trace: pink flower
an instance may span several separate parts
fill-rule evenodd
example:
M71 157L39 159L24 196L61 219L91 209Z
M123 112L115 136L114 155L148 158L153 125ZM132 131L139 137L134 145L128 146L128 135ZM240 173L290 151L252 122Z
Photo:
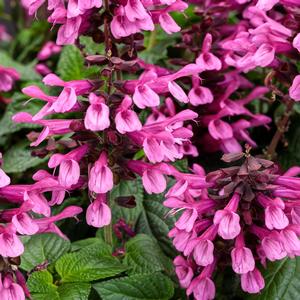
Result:
M142 129L142 125L139 119L137 113L130 109L131 104L132 106L132 101L130 97L129 96L125 96L122 102L117 111L118 111L115 118L115 122L117 130L121 133L124 134L127 132L131 132L138 131Z
M90 106L88 107L84 121L85 127L86 129L90 129L92 131L101 131L109 127L110 125L109 113L109 109L108 106L104 103L105 99L101 97L97 97L94 93L90 93L89 98Z
M38 54L37 57L39 60L45 60L52 56L53 55L59 53L61 51L61 47L57 45L53 42L52 41L48 41L48 42L44 44L44 45Z
M174 81L169 81L168 86L168 88L170 92L173 96L175 98L179 101L185 103L186 103L190 100L189 99L182 88Z
M208 127L209 132L212 137L217 140L221 139L228 139L233 137L233 131L231 126L226 122L220 119L216 119L209 122Z
M174 260L175 270L177 276L179 280L180 286L184 288L188 288L194 275L193 269L189 266L188 262L181 256L177 256Z
M186 230L188 232L192 231L195 222L198 217L198 213L196 208L190 207L192 208L187 207L186 208L180 217L176 222L175 225L178 229L182 230Z
M86 153L88 149L88 145L84 145L75 149L64 155L60 154L56 154L52 155L48 163L49 168L54 168L60 165L58 179L60 184L64 187L70 187L78 182L80 175L80 167L78 163Z
M18 284L13 282L12 276L10 275L5 275L4 279L2 281L1 275L0 273L0 299L7 300L25 300L25 294L23 288Z
M215 298L215 293L216 291L214 283L211 279L206 277L206 278L201 279L195 288L194 287L193 293L195 297L196 300L210 300Z
M153 193L158 194L164 192L167 186L167 184L164 176L162 172L157 168L153 167L154 168L149 168L145 170L142 176L142 181L145 188L148 194L152 194Z
M218 224L218 233L222 238L226 240L229 239L234 239L239 234L241 230L240 223L240 219L239 215L234 212L237 210L238 204L240 197L238 194L234 194L227 206L222 210L218 210L215 214L213 222L215 223L213 224Z
M31 15L35 14L38 9L42 6L45 1L46 0L22 0L22 3L28 10L29 15Z
M6 228L5 228L0 235L0 254L4 257L17 257L21 255L24 251L24 247L22 243L18 237L15 233L12 227L11 226Z
M293 229L288 227L284 229L280 232L280 234L281 240L283 244L284 249L288 254L289 255L293 257L293 256L298 255L300 254L300 241L297 235Z
M203 70L219 70L222 68L222 64L220 60L220 59L210 52L211 48L212 41L212 37L210 33L206 34L206 35L204 39L202 48L202 52L196 60L196 64L203 68Z
M78 37L79 33L79 31L82 21L82 17L78 16L73 18L68 18L65 24L64 24L59 28L57 38L57 42L56 40L57 45L73 44Z
M2 188L9 185L11 181L10 179L4 171L0 168L0 188ZM2 156L0 152L0 160Z
M19 214L14 215L12 219L12 223L15 227L18 233L21 234L28 235L32 235L38 232L39 228L37 224L31 219L27 213L24 212Z
M299 32L293 40L293 47L297 49L299 53L300 51L300 34Z
M231 252L232 264L233 271L239 274L244 274L254 270L255 266L255 261L251 250L245 246L243 235L242 233L236 238L235 247Z
M141 1L139 0L128 0L126 6L124 7L125 13L128 19L132 22L133 22L136 20L142 20L148 17L149 16Z
M255 262L253 256L253 255L250 249L246 247L240 247L238 248L234 248L231 253L232 263L232 267L235 272L239 274L244 274L248 272L253 270L255 266Z
M252 293L257 293L262 289L264 288L265 284L264 279L261 274L259 270L255 268L254 270L247 273L241 275L241 284L242 288L245 292Z
M104 152L102 152L99 158L95 163L90 172L89 177L88 185L90 190L96 193L105 193L109 191L113 188L113 174L107 164L108 163L107 158L107 154Z
M187 245L184 252L185 255L188 255L193 252L193 256L197 265L202 266L207 266L213 263L214 259L214 245L212 241L216 236L217 232L217 228L216 225L211 225L201 236L195 239L190 241Z
M4 67L0 65L0 92L7 92L11 90L13 85L14 81L19 79L20 77L19 73L15 70L16 69Z
M289 95L292 99L296 101L300 101L300 75L297 75L293 80L293 82L290 88L289 89Z
M271 199L265 196L261 195L258 196L258 200L265 208L265 223L267 228L271 230L274 229L283 229L289 225L289 221L283 210L284 210L285 206L284 202L279 198Z
M167 13L163 13L159 15L159 22L162 28L166 33L171 34L177 32L179 32L181 28L180 28L170 15Z
M194 278L187 290L187 295L189 295L193 293L195 299L198 300L211 300L215 298L216 289L214 284L210 277L211 277L213 270L215 267L215 263L213 263L208 266L204 268L198 277Z
M285 250L279 233L274 231L262 239L261 244L263 250L267 258L271 261L279 260L287 256L287 252Z
M51 107L55 112L60 113L61 111L61 113L69 111L74 107L77 101L77 97L74 88L65 87L58 97L54 102Z
M98 228L105 226L110 224L111 220L111 210L109 206L105 203L106 199L106 198L105 194L99 194L96 200L91 203L87 209L86 216L87 223L92 226Z
M258 3L257 1L256 7L262 10L267 11L272 9L280 0L258 0Z
M213 99L213 95L209 89L205 87L199 86L197 87L193 87L190 91L188 95L189 101L191 104L195 106L207 104L212 102L214 98Z
M195 260L196 263L201 266L206 266L212 263L214 259L214 254L213 256L214 249L214 245L212 241L208 240L199 240L199 241L194 248L193 252L193 256Z
M160 101L159 96L146 84L141 85L137 86L133 95L133 100L136 105L140 108L142 109L148 107L154 107L159 105Z
M60 184L65 187L69 187L78 182L80 175L80 168L78 162L72 159L68 160L65 160L61 162L59 172L59 176L58 176Z
M275 57L275 49L272 45L268 44L262 44L256 51L253 57L253 61L254 60L256 65L263 67L265 67L272 63Z

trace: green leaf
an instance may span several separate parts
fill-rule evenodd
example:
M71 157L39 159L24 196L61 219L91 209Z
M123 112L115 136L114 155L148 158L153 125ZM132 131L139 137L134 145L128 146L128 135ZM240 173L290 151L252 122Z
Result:
M80 43L84 48L85 53L89 55L102 54L102 55L106 53L105 52L104 44L99 44L94 42L92 38L93 37L85 36L80 36L79 41L80 39Z
M27 282L27 285L32 296L33 300L60 300L59 295L57 291L57 287L53 283L53 278L51 274L46 270L42 270L44 271L35 272L30 275Z
M76 251L84 249L84 251L93 251L97 253L97 256L100 252L103 255L110 256L112 252L112 248L101 239L97 237L92 237L94 238L89 238L77 241L72 243L71 248L72 251Z
M164 270L169 272L173 269L172 261L166 256L164 254L155 240L149 236L143 234L139 234L128 241L125 246L125 253L124 263L128 265L129 268L128 271L129 274L143 273L151 273Z
M65 283L58 287L58 292L61 300L88 300L91 288L91 284L87 283L78 282L76 283Z
M113 213L114 222L115 221L121 218L125 219L126 222L134 226L142 210L142 204L144 196L144 191L142 183L140 179L130 181L126 181L122 180L117 186L116 185L110 194L110 201ZM136 208L127 208L119 206L115 201L116 198L122 196L122 197L127 196L135 196Z
M88 300L89 294L90 294L91 286L89 283L85 283L79 282L75 284L73 283L66 283L61 285L57 287L53 282L53 278L51 274L46 270L42 270L44 271L35 272L30 276L27 282L28 287L31 293L33 300L50 300L48 299L55 300Z
M168 232L173 228L176 220L174 216L168 216L169 209L160 202L162 195L152 196L154 195L148 195L143 203L143 211L140 216L137 222L136 227L136 231L140 233L144 233L155 237L159 244L162 250L169 256L175 256L176 252L172 244L172 242L168 236Z
M12 97L12 101L7 107L5 112L0 121L0 136L7 134L10 134L18 131L23 128L36 128L37 126L33 124L25 123L14 123L12 120L12 116L17 113L22 111L23 112L28 112L32 114L34 114L38 112L41 107L41 105L34 101L32 101L28 102L25 106L25 103L28 99L28 97L23 95L19 93L15 93Z
M76 46L72 45L69 45L64 47L61 53L57 68L57 72L63 80L69 81L71 80L82 79L83 74L82 73L84 66L84 59L80 51Z
M27 271L31 270L38 265L43 263L47 261L51 263L55 262L58 258L70 249L70 242L61 238L55 234L49 233L44 234L39 234L28 238L24 238L23 240L25 248L25 251L21 257L21 268Z
M182 159L180 160L179 160L173 163L174 167L176 167L177 170L181 172L187 172L189 171L188 160L186 159Z
M3 157L4 161L4 163L2 167L5 172L10 173L14 173L23 172L30 168L37 166L42 163L46 161L47 161L47 157L46 157L42 159L41 158L32 156L31 153L32 149L29 148L29 144L26 142L22 142L13 146L8 150L5 153Z
M168 300L172 298L174 291L173 284L171 280L167 277L159 273L153 273L155 274L139 275L124 277L119 279L115 279L99 283L94 284L93 286L99 294L103 300L147 300Z
M246 299L265 300L299 300L300 282L300 259L298 256L297 258L291 259L287 258L273 263L269 263L266 269L263 273L265 280L265 287L260 294L248 296Z
M65 254L56 262L55 267L58 273L61 277L63 282L84 282L101 279L113 276L118 274L126 270L126 267L121 264L117 258L107 253L107 249L103 248L103 243L86 247L79 251L74 253Z
M40 75L37 74L34 69L34 65L23 65L11 59L11 58L8 54L3 51L0 51L0 61L2 66L14 68L20 75L20 80L27 81L35 80L39 80L40 79Z

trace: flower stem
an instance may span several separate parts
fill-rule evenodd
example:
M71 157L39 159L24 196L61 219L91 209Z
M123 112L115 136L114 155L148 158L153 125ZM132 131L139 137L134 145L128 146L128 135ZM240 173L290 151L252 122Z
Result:
M106 243L112 246L113 244L113 236L112 223L112 219L110 223L110 224L104 227L104 239ZM110 206L110 194L108 191L107 196L107 205Z
M112 221L110 224L104 227L104 239L106 243L112 246L113 244L112 229Z
M271 142L267 150L266 154L267 158L271 160L275 157L276 151L277 146L283 135L286 131L288 125L289 119L292 113L294 103L295 102L288 98L285 111L281 119L278 123L277 126L277 130L273 137Z

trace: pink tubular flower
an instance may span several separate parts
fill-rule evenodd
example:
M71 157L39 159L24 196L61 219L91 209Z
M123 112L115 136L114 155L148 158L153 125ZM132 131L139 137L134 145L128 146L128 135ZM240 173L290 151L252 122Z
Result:
M78 163L86 153L89 148L85 145L77 148L65 155L59 154L53 154L49 161L47 165L51 168L55 168L58 166L60 166L58 179L60 184L64 187L70 187L78 182L80 175L80 168Z
M14 81L18 80L20 77L19 73L15 70L16 69L4 67L0 65L0 92L7 92L11 90L13 85Z
M275 229L283 229L289 225L289 221L283 210L284 210L285 206L283 201L280 198L270 199L264 196L260 195L259 195L258 199L261 204L265 207L265 223L267 228L271 230L274 228Z
M297 49L299 53L300 51L300 34L299 32L293 40L293 47Z
M90 172L89 177L88 185L90 190L96 193L105 193L109 191L113 188L113 174L107 164L108 163L107 158L107 154L104 152L102 152L99 158L95 163Z
M293 80L291 87L289 89L289 95L292 99L296 101L300 101L300 75L297 75Z
M264 288L265 284L264 279L261 274L259 270L255 268L253 271L248 271L250 272L241 275L241 284L242 288L245 292L252 293L257 293L262 289Z
M217 233L217 230L216 225L211 225L200 237L190 241L185 250L185 255L189 254L192 252L196 263L201 266L207 266L213 263L214 259L214 245L212 241L215 237Z
M85 128L94 131L101 131L109 127L110 126L109 113L109 109L104 100L102 97L98 97L93 93L92 92L89 96L89 100L90 104L89 108L87 110L86 115L84 120Z
M61 47L55 44L54 42L50 41L46 43L45 44L38 54L37 57L39 60L46 60L53 55L59 53L61 51Z
M5 228L1 228L0 239L0 254L4 257L17 257L21 255L24 251L24 247L22 243L16 234L14 229L13 226L9 226Z
M153 107L158 106L160 102L159 97L147 84L143 84L136 87L135 92L133 95L133 100L136 105L140 108L142 109L148 107Z
M234 271L235 272L239 274L245 274L249 272L254 270L255 266L255 261L252 253L250 249L246 247L245 248L244 238L242 233L241 232L237 238L236 237L235 248L231 251L232 267Z
M180 286L184 288L188 288L194 275L193 270L189 265L187 261L181 256L178 256L174 259L175 271L179 280Z
M283 258L287 256L287 252L285 251L283 243L279 233L277 232L272 232L272 233L262 239L262 248L267 258L271 261L280 260Z
M288 227L284 229L280 232L280 234L281 240L283 244L284 249L287 253L289 256L293 257L300 254L300 241L296 233L293 229L292 227Z
M7 176L7 175L0 167L0 188L2 188L9 185L11 181L10 180L9 176ZM2 159L2 155L0 152L0 160Z
M123 134L127 132L131 132L138 131L142 129L142 125L139 119L137 113L130 109L130 108L132 104L132 101L130 97L126 95L123 100L118 109L117 112L115 119L116 127L119 132Z
M111 220L111 211L109 207L105 202L106 198L105 194L99 194L94 202L90 204L87 210L86 215L87 224L97 228L101 228L102 227L110 224Z
M202 51L202 52L197 59L196 62L199 66L203 68L203 70L219 70L222 68L222 64L218 57L217 58L214 54L210 53L212 41L212 36L208 33L205 37L203 42Z
M214 284L210 277L211 277L213 271L215 267L215 263L212 263L203 269L199 276L193 279L187 290L187 295L193 294L196 300L211 300L215 298L216 289Z
M23 288L18 284L13 282L12 276L9 274L10 275L5 275L4 279L1 278L1 273L0 276L0 298L4 300L25 300L25 294Z
M217 211L214 217L214 224L218 224L218 234L224 239L231 239L235 238L239 234L241 230L240 223L240 219L239 215L235 213L237 209L240 198L240 195L236 194L234 194L232 198L226 207L222 210Z

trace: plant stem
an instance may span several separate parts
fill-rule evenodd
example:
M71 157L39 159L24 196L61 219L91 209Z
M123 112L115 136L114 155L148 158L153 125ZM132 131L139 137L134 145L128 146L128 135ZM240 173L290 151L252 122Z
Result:
M295 102L288 98L285 111L281 119L278 123L277 126L277 130L273 137L266 154L267 158L271 160L275 157L276 151L278 144L281 139L287 128L288 123L293 109L294 103Z
M106 243L112 246L113 244L112 228L112 221L110 224L104 227L104 239Z
M153 30L150 34L148 43L147 48L146 50L148 51L152 49L155 45L156 44L156 40L157 30Z
M104 227L104 239L106 243L112 246L113 244L113 233L112 226L112 222L111 220L110 224ZM108 191L107 196L107 205L110 206L110 194Z

